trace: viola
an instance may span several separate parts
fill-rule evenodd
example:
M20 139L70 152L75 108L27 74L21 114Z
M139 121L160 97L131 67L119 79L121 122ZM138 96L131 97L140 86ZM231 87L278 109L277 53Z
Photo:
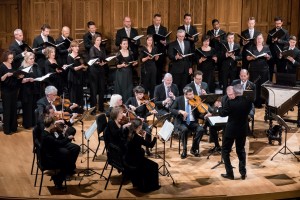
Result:
M151 99L150 98L148 94L144 94L143 98L140 100L140 104L141 102L140 106L136 107L137 108L141 107L141 106L145 105L149 112L154 111L155 109L155 104L156 103L152 102L155 98Z
M59 96L56 96L55 100L53 101L53 105L56 106L70 107L72 104L69 99L63 99Z
M193 109L192 110L192 111L197 108L200 113L203 114L208 113L208 105L202 102L201 97L197 96L199 95L194 95L194 98L189 100L189 104L193 107L195 108Z

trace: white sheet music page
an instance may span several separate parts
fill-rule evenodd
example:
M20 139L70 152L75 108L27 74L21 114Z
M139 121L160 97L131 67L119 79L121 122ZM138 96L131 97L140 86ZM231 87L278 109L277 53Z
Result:
M94 123L86 130L85 135L85 137L88 141L89 139L93 134L95 131L97 127L96 121L94 121Z
M212 116L207 118L209 118L209 120L213 126L220 123L222 124L223 123L227 123L228 119L228 116L224 117L218 116Z
M172 133L174 129L174 125L170 122L167 120L166 120L163 125L159 132L158 131L158 135L165 141L168 141L169 137L170 139L171 133Z

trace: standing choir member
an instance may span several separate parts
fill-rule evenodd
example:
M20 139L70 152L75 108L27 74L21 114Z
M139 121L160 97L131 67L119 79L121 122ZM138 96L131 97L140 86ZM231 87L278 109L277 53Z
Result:
M63 74L65 73L63 69L57 67L59 66L55 58L56 56L56 52L54 47L47 47L44 53L47 59L45 62L44 67L45 65L45 74L52 73L53 73L48 79L48 85L52 85L56 87L58 90L58 94L59 96L63 94L63 86L64 78Z
M92 41L94 45L90 48L89 55L90 59L93 59L98 58L98 61L93 64L89 69L89 77L91 93L91 100L90 98L91 107L93 107L97 105L97 94L99 95L98 102L98 110L101 112L105 111L104 110L104 101L105 79L105 70L104 68L106 64L106 54L105 50L102 46L101 48L102 35L100 34L95 34ZM92 113L92 114L96 114L96 108Z
M132 68L138 64L135 60L134 57L133 53L128 49L128 39L124 38L121 42L120 45L121 49L119 51L116 55L118 64L117 65L117 70L115 76L115 92L116 94L120 94L122 97L124 102L125 102L129 99L128 98L132 96L133 83L132 76Z
M183 25L178 27L178 31L180 29L185 30L186 34L184 39L190 42L191 49L193 53L195 50L195 43L199 40L198 35L196 35L195 34L197 34L197 29L195 26L191 25L192 15L188 13L187 12L184 16L184 23ZM196 36L192 36L194 35L195 35Z
M61 32L61 36L58 36L60 37L56 39L56 44L60 44L60 43L64 42L63 44L57 47L57 63L61 66L67 63L67 58L70 50L70 43L73 39L69 37L70 35L70 28L66 26L63 26Z
M202 46L198 49L196 50L197 54L196 53L197 66L198 64L197 69L203 72L203 81L207 83L209 88L209 92L212 93L216 92L215 91L214 78L215 66L217 62L218 58L217 59L217 54L215 50L215 49L210 46L210 38L208 35L204 35L202 38Z
M67 59L67 64L73 64L69 69L68 76L69 96L71 102L75 103L82 107L83 107L84 103L83 98L83 83L84 85L83 74L85 70L86 72L87 67L85 66L83 62L83 58L78 54L79 50L79 43L76 41L72 41L70 45L71 49L71 53L69 55Z
M241 35L243 38L240 38L240 45L243 49L242 50L242 68L248 70L249 64L249 62L246 57L247 57L247 53L246 49L248 49L252 46L255 45L254 42L255 39L260 32L256 29L255 28L255 19L254 17L250 17L248 20L248 29L245 30L241 32ZM246 38L248 40L245 40ZM243 39L244 37L245 39Z
M13 52L14 56L14 59L12 65L14 69L18 69L21 65L22 61L23 63L25 52L26 54L26 49L22 49L21 46L22 44L23 46L23 33L21 29L17 29L15 30L14 31L14 40L9 47L9 50Z
M12 67L13 57L13 52L9 51L5 51L2 55L2 63L0 66L1 88L1 96L3 103L3 129L4 133L8 135L17 132L17 102L18 94L21 82L21 80L24 76L25 75L20 75L16 77L13 73L15 71Z
M250 81L254 82L254 80L258 80L256 82L256 94L255 107L260 108L262 107L261 90L261 85L265 82L269 80L270 80L269 73L269 68L268 63L267 61L271 59L271 53L269 47L266 45L264 45L264 39L262 34L260 34L256 37L255 42L255 46L252 46L248 51L247 59L250 63L249 62L249 67ZM262 78L258 79L259 75ZM257 56L261 56L259 57L255 57Z
M36 60L37 64L41 67L42 74L45 75L45 64L46 58L44 54L45 50L44 47L44 43L47 42L55 43L54 38L49 35L50 33L50 26L47 24L43 24L41 28L41 33L39 36L35 37L33 43L32 48L38 48L36 52L35 51L36 56Z
M153 98L154 94L154 90L156 83L157 71L156 62L159 58L159 56L152 56L158 53L157 49L154 45L153 36L151 35L147 35L146 40L146 45L142 47L141 52L141 59L142 63L141 70L141 75L142 85L144 86L146 94L150 93L150 97Z
M22 110L23 120L22 124L25 129L29 129L35 125L35 119L34 110L36 107L36 103L41 96L41 90L40 83L38 82L34 82L33 78L37 78L42 76L42 74L39 67L35 62L35 57L34 53L30 52L26 52L20 69L24 69L29 68L29 73L25 74L24 78L22 79L22 83L20 91L20 97L22 104Z
M116 34L116 38L115 45L121 49L121 44L124 38L127 38L128 40L128 49L133 52L133 56L134 60L137 60L138 58L138 48L140 44L140 39L136 40L133 40L134 37L138 36L138 32L135 28L131 27L131 21L130 17L126 16L123 21L124 28L118 30Z
M166 64L166 52L167 48L168 38L164 37L160 37L159 35L166 36L168 33L167 28L161 25L161 20L162 22L161 15L159 14L155 14L153 18L153 24L147 27L147 35L153 35L154 42L154 46L157 48L157 52L159 53L163 53L161 54L156 62L157 73L156 80L156 84L160 84L163 76L165 64Z
M190 43L189 42L184 40L185 36L185 31L181 29L177 30L177 40L169 44L168 53L168 55L171 61L171 69L168 71L172 74L173 78L173 82L178 86L179 92L180 93L182 93L182 89L187 85L189 75L193 74L192 64L191 60L192 56L183 57L183 55L189 54L193 53L191 51Z

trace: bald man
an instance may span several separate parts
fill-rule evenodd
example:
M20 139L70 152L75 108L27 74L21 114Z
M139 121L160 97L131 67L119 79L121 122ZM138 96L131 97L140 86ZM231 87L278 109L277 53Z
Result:
M16 69L20 67L22 62L23 62L25 53L26 53L26 49L24 52L23 49L20 47L23 43L23 33L21 29L18 29L14 30L14 40L9 47L9 51L10 50L12 51L14 55L14 59L12 65L14 69Z
M64 44L57 47L57 60L58 64L62 66L62 65L67 64L67 58L69 53L70 47L70 41L74 40L68 36L70 36L70 28L66 26L64 26L63 28L62 26L61 36L58 36L60 37L56 39L55 43L58 44L62 42L64 42Z
M116 38L115 45L118 47L120 47L121 42L123 38L130 38L129 41L129 49L133 52L134 56L134 59L137 60L138 58L138 48L140 44L140 40L134 40L131 38L135 38L133 37L138 36L138 31L135 29L131 27L131 21L130 17L126 16L125 18L124 16L123 23L124 27L123 28L118 30L116 34Z

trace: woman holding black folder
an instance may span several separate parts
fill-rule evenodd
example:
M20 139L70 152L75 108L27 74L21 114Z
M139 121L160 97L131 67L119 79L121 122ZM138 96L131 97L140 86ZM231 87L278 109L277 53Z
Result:
M89 80L91 92L91 107L92 107L96 106L97 102L97 93L99 96L98 109L100 112L104 112L104 101L105 79L105 65L107 64L105 60L106 59L106 55L105 48L101 46L102 36L100 33L93 35L92 41L94 45L90 48L89 52L89 56L91 60L92 59L98 58L98 62L97 60L89 69ZM96 113L96 109L90 114L95 115Z
M34 78L41 77L42 73L39 67L35 62L35 57L34 53L30 52L26 52L24 56L24 60L21 65L20 70L25 69L29 69L28 74L27 72L22 80L22 83L20 91L20 97L22 104L22 110L23 120L22 124L25 129L29 129L35 125L35 119L34 110L36 107L36 102L41 98L41 94L42 90L40 84L40 82L34 82Z
M141 76L142 84L144 87L146 94L150 93L150 97L153 98L154 96L154 89L156 85L156 75L157 73L156 62L159 58L159 55L153 56L153 55L157 54L157 49L154 45L153 36L151 35L147 35L146 40L146 45L142 47L140 55L141 55L142 66L141 67Z
M208 85L209 91L210 93L214 93L215 91L214 78L215 67L217 62L217 57L215 49L210 46L210 36L206 35L205 34L202 38L202 45L200 48L196 49L197 55L196 53L197 69L203 72L203 82L206 82Z
M262 34L258 34L254 41L255 45L246 50L247 52L247 59L250 63L249 62L249 67L250 81L255 82L256 84L256 94L255 107L260 108L262 107L262 100L260 96L261 92L261 85L265 82L269 80L270 80L269 73L269 68L268 63L267 61L271 59L271 53L269 47L266 45L264 45L264 39Z
M47 47L44 53L47 59L45 62L45 74L51 73L55 73L48 78L48 82L47 85L52 85L56 87L58 91L58 94L59 96L63 94L64 82L64 77L65 79L64 72L64 71L61 67L60 69L55 58L56 54L55 48L53 47Z
M5 51L2 55L2 62L3 62L0 66L1 88L1 96L3 103L3 129L4 133L8 135L16 132L17 130L17 99L20 86L21 82L21 79L25 76L23 75L18 75L17 78L14 74L14 70L15 71L12 67L13 57L13 52L8 50L9 51Z
M123 97L123 101L125 102L129 99L128 98L132 96L133 84L132 76L133 70L132 72L132 67L136 66L138 63L137 61L134 61L134 57L132 52L128 50L128 39L124 38L121 42L120 46L121 48L117 54L116 53L118 65L117 66L117 70L115 76L115 94L119 94Z

